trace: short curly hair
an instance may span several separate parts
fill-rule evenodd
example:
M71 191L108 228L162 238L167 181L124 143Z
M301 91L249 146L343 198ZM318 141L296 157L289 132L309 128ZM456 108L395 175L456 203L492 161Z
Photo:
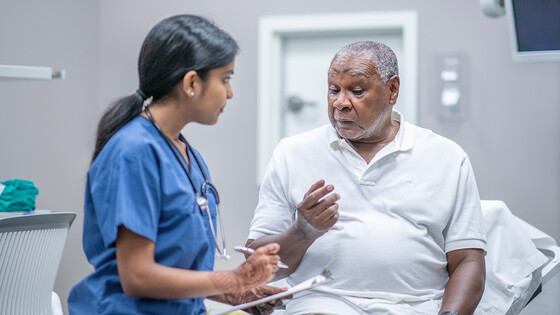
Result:
M373 41L359 41L347 45L343 47L336 53L334 58L341 55L351 55L370 54L375 64L376 70L381 79L384 84L393 76L398 75L398 64L396 55L391 48L381 42Z

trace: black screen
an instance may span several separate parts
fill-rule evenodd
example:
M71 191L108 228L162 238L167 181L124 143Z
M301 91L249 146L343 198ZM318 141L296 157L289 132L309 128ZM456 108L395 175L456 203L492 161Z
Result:
M535 51L560 50L560 0L512 0L518 51Z

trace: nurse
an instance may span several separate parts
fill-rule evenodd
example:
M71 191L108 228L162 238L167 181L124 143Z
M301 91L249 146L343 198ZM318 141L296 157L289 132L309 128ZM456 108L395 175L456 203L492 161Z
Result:
M231 304L240 304L284 290L265 286L266 282L272 279L277 269L279 244L273 244L260 248L235 270L213 271L215 252L225 256L225 244L218 244L217 237L221 221L217 209L218 195L210 180L207 167L199 153L191 147L181 133L183 127L192 122L208 125L214 125L223 111L227 100L233 97L230 81L238 48L234 39L204 18L190 15L179 15L162 20L149 32L141 48L138 67L140 88L135 93L118 100L110 106L99 121L92 163L88 174L85 194L83 248L88 259L96 270L72 288L68 301L70 314L207 314L202 300L207 296ZM250 311L256 314L270 313L279 300Z

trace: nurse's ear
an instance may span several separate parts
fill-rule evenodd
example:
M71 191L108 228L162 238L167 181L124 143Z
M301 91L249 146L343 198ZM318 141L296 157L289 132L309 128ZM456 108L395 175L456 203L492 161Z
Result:
M182 88L185 93L188 97L193 97L200 93L202 88L202 82L196 71L192 70L189 70L184 76L182 82Z

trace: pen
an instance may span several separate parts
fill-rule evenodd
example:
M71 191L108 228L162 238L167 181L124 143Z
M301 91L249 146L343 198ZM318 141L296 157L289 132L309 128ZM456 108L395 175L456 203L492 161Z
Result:
M234 250L238 252L250 254L252 254L256 251L253 249L248 247L242 246L234 246ZM282 261L278 261L277 263L278 267L283 268L288 268L288 266L284 263Z

